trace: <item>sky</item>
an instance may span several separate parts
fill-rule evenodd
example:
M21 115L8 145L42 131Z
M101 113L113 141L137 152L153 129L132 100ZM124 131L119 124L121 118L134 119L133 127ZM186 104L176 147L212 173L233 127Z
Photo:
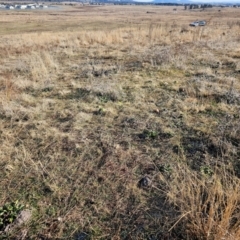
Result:
M240 0L189 0L192 2L196 2L200 3L198 2L207 3L227 3L240 4ZM140 2L153 2L153 0L135 0L133 1ZM179 0L179 2L184 2L184 0ZM171 0L168 1L171 2Z
M239 3L240 5L240 0L209 0L211 1L207 0L190 0L193 2L197 1L195 2L213 3L215 2L218 3L222 2L227 3Z

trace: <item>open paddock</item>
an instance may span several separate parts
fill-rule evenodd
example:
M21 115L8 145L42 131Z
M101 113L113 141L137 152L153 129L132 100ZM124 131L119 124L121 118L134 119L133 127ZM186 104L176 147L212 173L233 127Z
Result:
M97 6L83 5L67 6L62 4L46 10L3 10L0 14L0 208L0 238L8 239L93 239L127 239L194 239L199 240L240 239L239 221L240 183L240 125L240 8L217 8L186 10L182 7L144 6L117 6L111 5ZM206 20L206 26L190 27L190 23L197 20Z

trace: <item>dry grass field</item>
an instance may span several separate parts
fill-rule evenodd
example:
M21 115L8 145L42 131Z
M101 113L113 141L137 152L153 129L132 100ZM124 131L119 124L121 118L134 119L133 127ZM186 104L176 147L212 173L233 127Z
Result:
M0 225L0 239L36 239L40 240L55 239L91 240L104 239L193 240L240 240L240 85L240 9L228 8L185 11L182 7L177 7L177 11L173 11L173 7L145 6L77 6L59 6L55 9L36 11L0 11ZM207 20L206 27L190 27L189 23L196 20ZM30 212L30 219L20 220L21 211Z

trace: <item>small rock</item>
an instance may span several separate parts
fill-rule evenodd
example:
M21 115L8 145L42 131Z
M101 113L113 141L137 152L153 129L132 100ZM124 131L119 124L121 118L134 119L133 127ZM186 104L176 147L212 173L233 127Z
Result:
M185 89L181 87L180 86L179 91L180 93L184 93L185 91Z
M32 214L30 210L26 209L26 210L21 211L16 220L16 225L19 225L26 222L31 218Z
M81 233L77 233L75 237L75 240L87 240L89 236L88 234L84 232L79 232Z
M141 178L138 183L138 187L141 188L141 187L145 188L150 186L151 185L151 181L149 177L145 176L146 177Z
M28 209L25 210L22 210L19 214L14 222L6 227L5 232L9 232L14 228L20 226L22 224L28 222L32 215L32 212Z

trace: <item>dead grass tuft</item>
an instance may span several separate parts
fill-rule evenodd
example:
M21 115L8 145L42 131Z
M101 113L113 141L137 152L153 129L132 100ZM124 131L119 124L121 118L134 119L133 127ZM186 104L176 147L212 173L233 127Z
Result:
M175 170L174 180L169 185L168 199L173 203L180 214L179 218L170 230L172 230L175 226L183 236L197 239L223 239L221 238L234 239L239 238L239 226L238 217L239 213L238 209L240 197L238 186L240 180L223 170L220 171L222 175L214 174L212 169L209 167L202 168L201 175L192 172L187 169L178 166Z

